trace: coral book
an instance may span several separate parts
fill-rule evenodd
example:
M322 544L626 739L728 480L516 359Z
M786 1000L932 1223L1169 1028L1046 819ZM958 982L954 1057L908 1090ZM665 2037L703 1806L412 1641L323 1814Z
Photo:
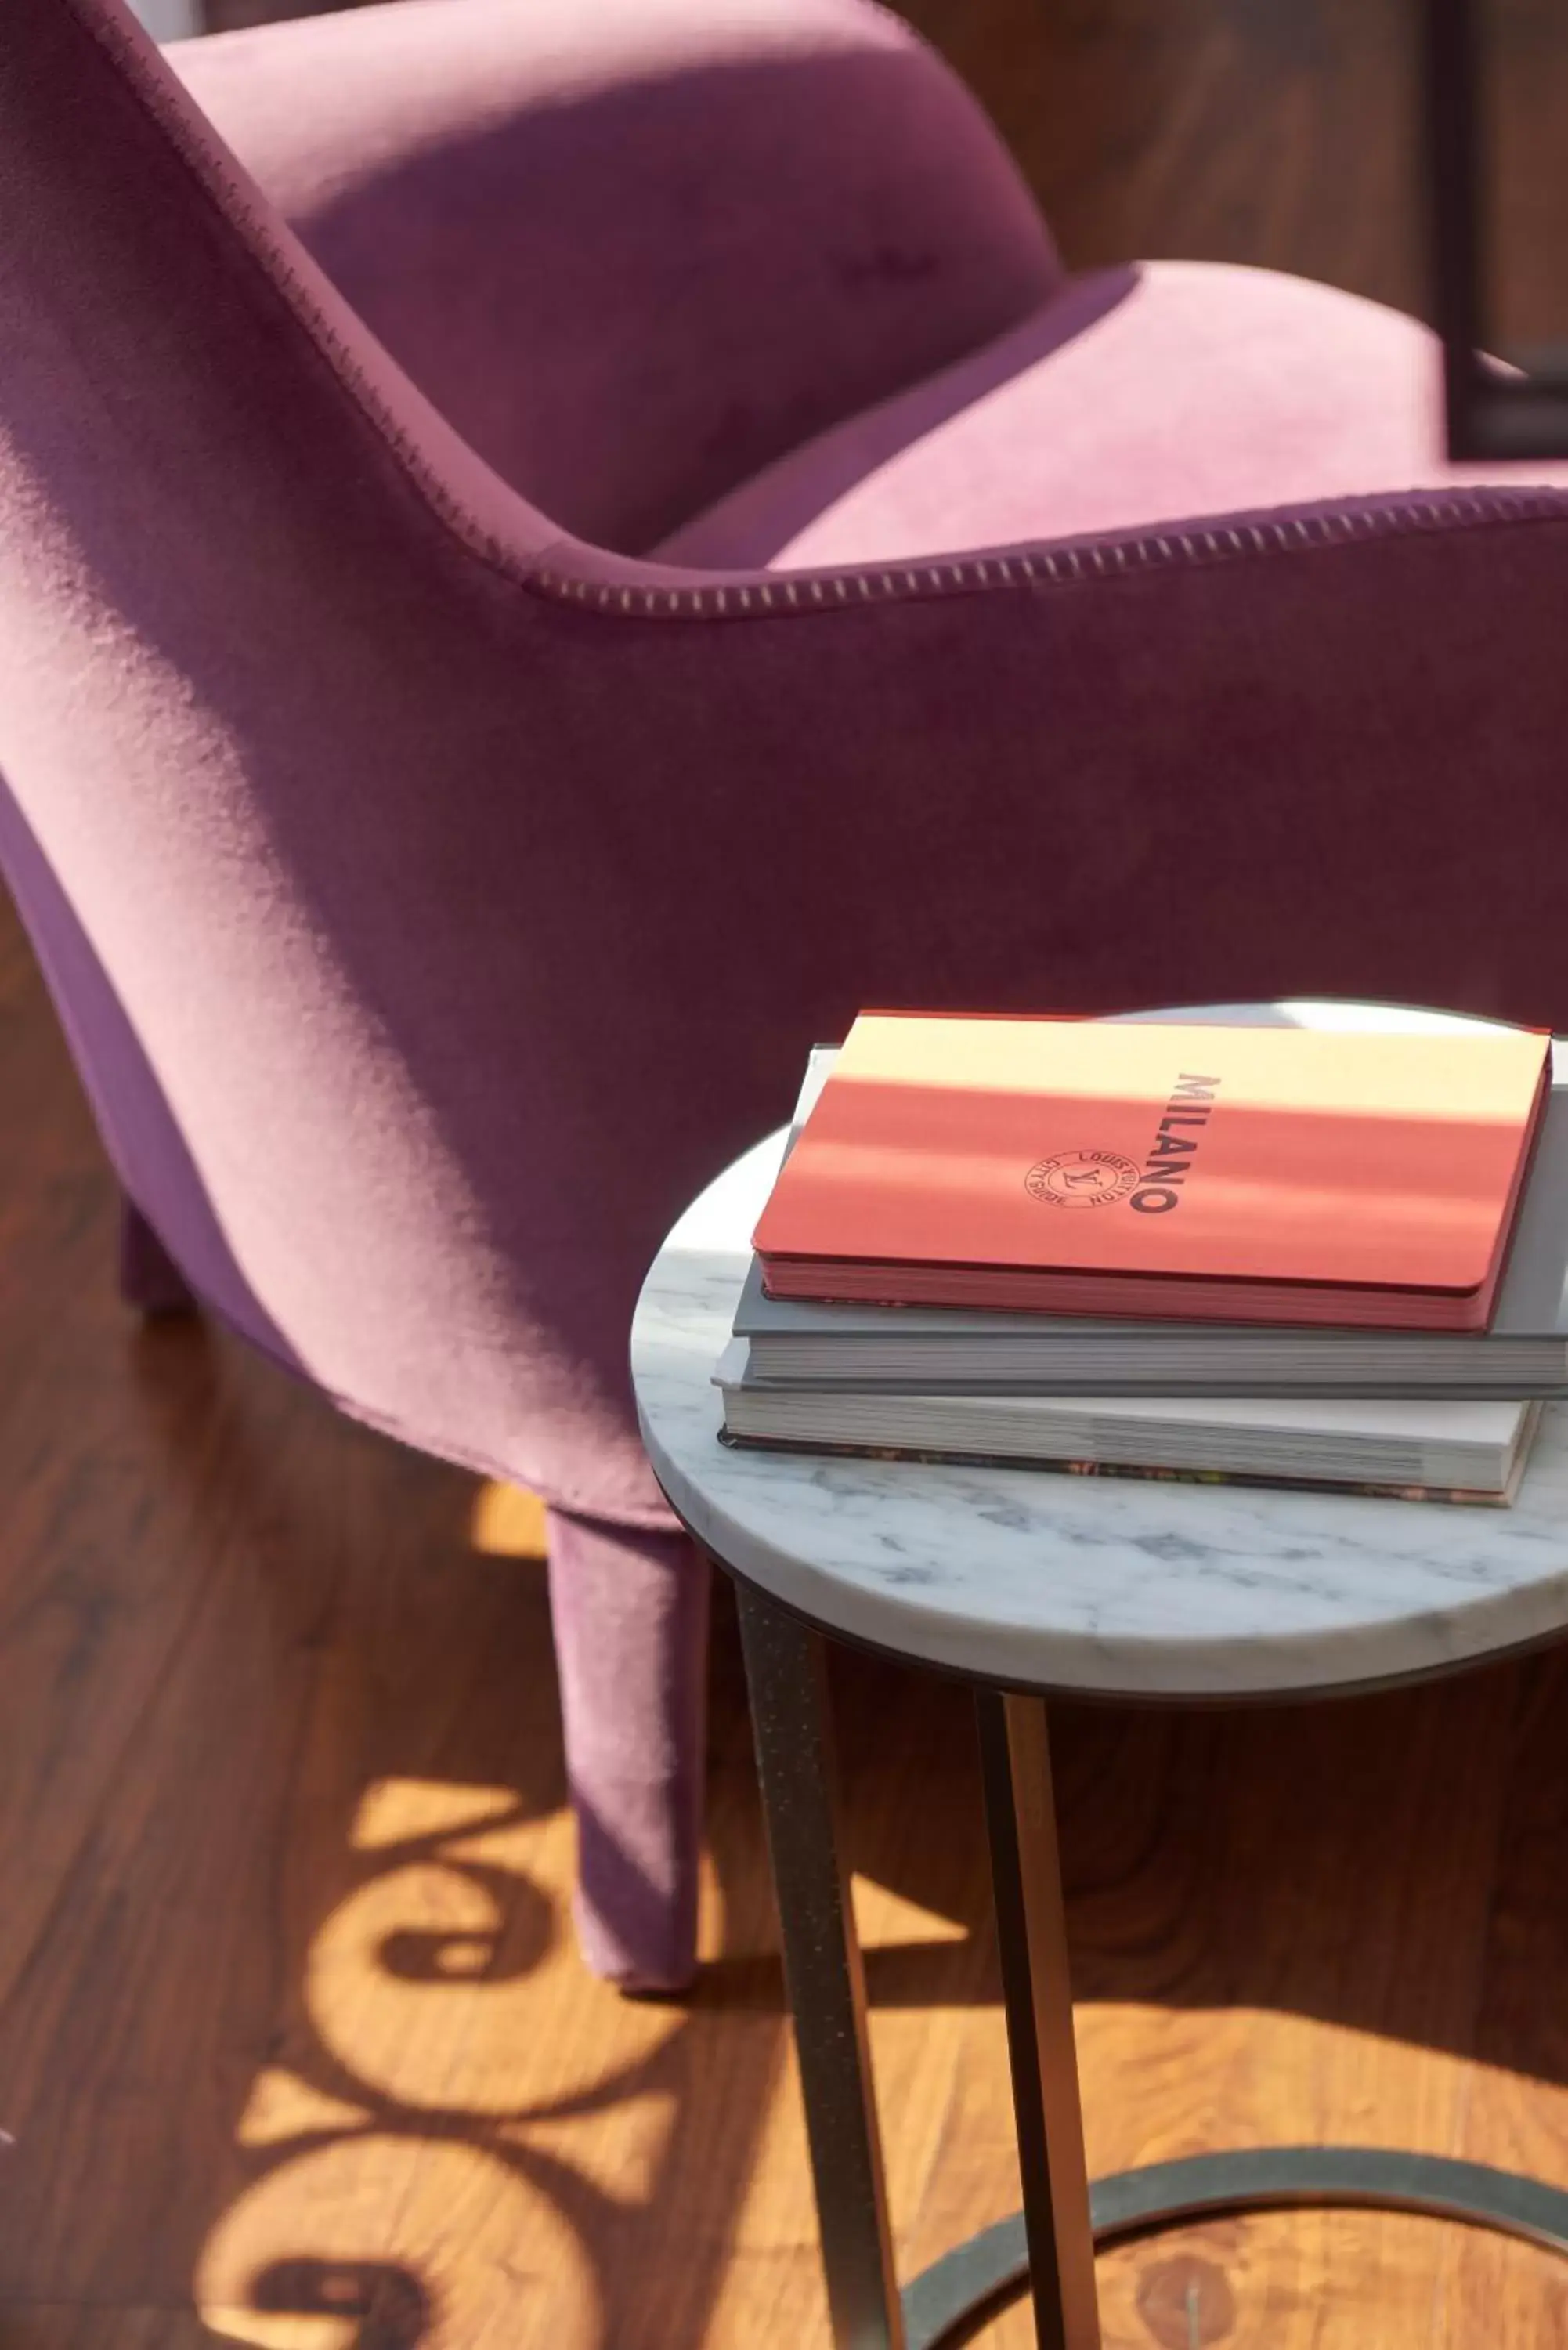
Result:
M866 1014L856 1023L765 1206L753 1240L770 1295L836 1302L1456 1331L1484 1330L1491 1313L1550 1076L1551 1040L1542 1033L1500 1028L1446 1034Z

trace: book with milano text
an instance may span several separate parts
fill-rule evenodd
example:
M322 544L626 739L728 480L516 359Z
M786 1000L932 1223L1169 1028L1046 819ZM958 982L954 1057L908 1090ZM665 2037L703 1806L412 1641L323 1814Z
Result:
M878 1014L857 1018L767 1202L754 1235L765 1288L773 1297L1116 1316L1439 1330L1483 1330L1489 1320L1547 1087L1550 1038L1521 1030L1419 1034Z

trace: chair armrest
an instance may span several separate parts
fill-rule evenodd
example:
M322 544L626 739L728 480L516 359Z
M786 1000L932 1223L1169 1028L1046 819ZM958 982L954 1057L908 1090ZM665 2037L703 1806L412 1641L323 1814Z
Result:
M1059 282L1060 267L1033 203L980 109L940 60L895 17L859 0L753 0L715 10L696 0L610 0L559 10L514 0L405 0L174 47L168 55L192 94L366 323L481 456L566 529L594 542L638 553L801 441L975 348L1031 311Z

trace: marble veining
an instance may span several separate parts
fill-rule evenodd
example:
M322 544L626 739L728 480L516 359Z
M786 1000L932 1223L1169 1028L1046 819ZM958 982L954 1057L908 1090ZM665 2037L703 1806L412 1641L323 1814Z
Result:
M1304 1693L1432 1671L1551 1635L1568 1623L1568 1406L1549 1406L1513 1508L1458 1507L1340 1495L742 1451L720 1443L721 1403L710 1376L728 1333L749 1259L749 1235L777 1167L781 1131L724 1171L675 1226L647 1279L633 1327L632 1361L644 1440L671 1502L716 1556L825 1627L925 1660L1022 1686L1171 1699Z

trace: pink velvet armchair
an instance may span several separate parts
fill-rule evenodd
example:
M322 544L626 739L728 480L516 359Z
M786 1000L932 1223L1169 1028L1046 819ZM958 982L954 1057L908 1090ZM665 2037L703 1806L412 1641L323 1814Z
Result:
M1171 264L1071 278L979 111L929 52L866 0L412 0L157 54L113 0L5 0L0 94L0 847L125 1190L127 1287L148 1306L193 1296L363 1419L544 1494L588 1960L629 1984L679 1984L691 1967L706 1591L639 1451L623 1357L637 1282L671 1216L724 1158L784 1114L807 1047L868 1002L1080 1009L1307 991L1429 1000L1542 1023L1568 1018L1560 873L1567 844L1567 498L1556 487L1461 484L1438 461L1436 369L1422 328L1344 295L1254 273Z

